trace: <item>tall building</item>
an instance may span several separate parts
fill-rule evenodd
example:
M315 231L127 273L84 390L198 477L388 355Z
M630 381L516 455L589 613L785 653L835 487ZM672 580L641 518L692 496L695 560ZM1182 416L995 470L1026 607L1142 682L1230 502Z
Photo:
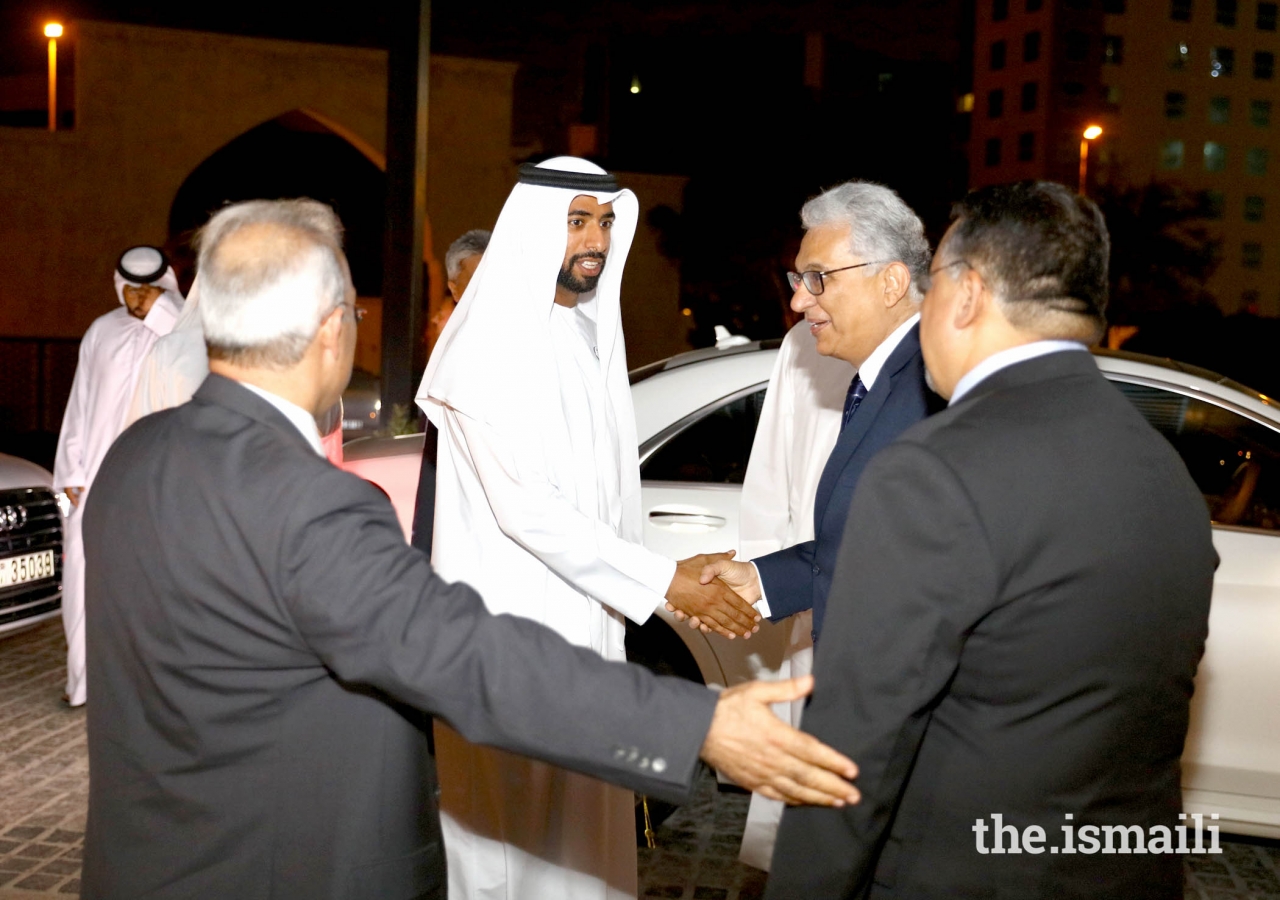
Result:
M1226 313L1249 308L1266 315L1280 315L1280 146L1275 145L1280 109L1275 68L1280 42L1276 1L1243 0L978 0L976 7L970 180L974 186L1030 177L1045 177L1076 185L1082 132L1088 123L1101 125L1104 134L1089 146L1089 185L1141 186L1151 182L1172 183L1203 194L1210 233L1218 243L1221 261L1207 286Z

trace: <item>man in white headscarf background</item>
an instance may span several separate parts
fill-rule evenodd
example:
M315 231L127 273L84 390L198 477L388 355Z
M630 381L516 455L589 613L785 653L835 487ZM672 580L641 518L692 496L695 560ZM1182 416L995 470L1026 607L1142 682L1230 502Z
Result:
M808 320L802 319L785 335L769 382L743 484L740 506L739 559L750 560L814 539L814 509L819 479L839 435L850 370L844 360L819 354ZM803 611L778 623L759 636L783 644L773 652L760 650L762 659L781 659L777 670L756 672L756 678L796 678L813 672L812 611ZM751 798L739 859L748 864L768 871L783 804L755 792ZM774 706L776 714L794 727L799 727L804 700Z
M417 400L440 432L432 563L443 577L477 587L491 610L535 619L609 659L625 659L623 616L642 623L664 602L685 612L704 608L707 622L726 635L751 635L759 616L717 581L700 587L701 557L678 564L640 545L640 487L636 435L621 328L620 289L624 264L638 221L637 198L601 169L581 159L563 157L523 167L482 260L431 359ZM437 755L451 900L534 898L593 900L635 897L637 884L633 795L598 781L505 753L468 744L446 727L437 725Z
M184 303L174 271L162 251L152 246L137 246L126 251L120 258L113 278L120 307L96 319L84 335L79 350L79 358L58 442L54 471L54 488L65 492L73 507L64 527L64 559L62 611L68 649L67 702L77 707L86 701L84 621L84 560L81 536L81 513L84 497L108 448L125 427L140 365L158 338L173 330Z

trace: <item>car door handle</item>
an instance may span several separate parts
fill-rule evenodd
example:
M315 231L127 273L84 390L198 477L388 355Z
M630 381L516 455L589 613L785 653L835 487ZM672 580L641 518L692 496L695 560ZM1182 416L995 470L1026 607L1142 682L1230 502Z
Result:
M654 526L668 530L689 533L703 533L720 529L726 525L727 521L724 517L701 514L655 510L649 513L649 520Z

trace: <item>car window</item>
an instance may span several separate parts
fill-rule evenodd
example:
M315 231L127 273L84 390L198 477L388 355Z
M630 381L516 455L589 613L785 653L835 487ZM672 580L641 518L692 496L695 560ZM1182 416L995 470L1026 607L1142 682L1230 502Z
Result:
M1153 426L1173 444L1205 498L1214 523L1280 531L1280 434L1244 416L1206 401L1159 388L1123 382L1113 382Z
M731 484L742 484L765 396L765 390L761 389L720 405L675 435L653 453L641 467L641 477L645 480Z

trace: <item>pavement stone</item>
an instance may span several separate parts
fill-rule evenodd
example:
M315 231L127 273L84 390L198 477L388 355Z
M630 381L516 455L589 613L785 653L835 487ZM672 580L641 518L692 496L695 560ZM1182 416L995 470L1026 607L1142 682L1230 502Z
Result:
M87 803L87 756L84 709L70 710L63 703L65 645L60 622L55 620L0 641L0 900L78 897ZM655 829L656 849L639 848L639 895L642 900L757 900L763 896L767 874L737 861L737 852L750 798L741 792L718 790L714 778L705 773L694 798ZM1212 857L1187 857L1184 900L1280 900L1280 842L1223 836L1223 855Z

